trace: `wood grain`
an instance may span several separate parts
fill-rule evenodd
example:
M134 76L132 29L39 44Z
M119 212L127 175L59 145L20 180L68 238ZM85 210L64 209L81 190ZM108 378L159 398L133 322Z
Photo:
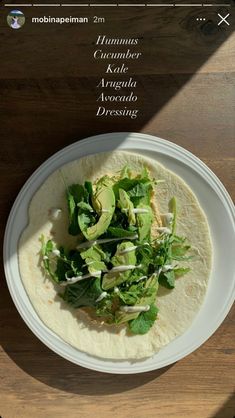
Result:
M31 173L47 158L62 147L87 136L110 131L139 131L159 136L181 145L199 157L216 173L231 195L235 199L235 147L234 136L235 130L234 105L235 62L233 24L228 30L223 27L216 27L216 16L209 7L205 12L207 18L213 23L210 29L195 24L196 9L144 10L99 10L106 18L105 27L65 27L32 25L29 20L35 13L35 9L25 9L26 19L25 27L15 35L5 24L6 10L0 6L3 13L0 22L0 54L1 58L0 75L0 128L1 148L0 171L1 204L0 209L0 231L2 239L8 214L18 192ZM223 323L212 337L196 351L179 362L161 370L138 375L124 376L96 373L71 364L53 353L37 339L25 325L15 308L9 294L2 269L1 273L0 336L1 340L0 361L0 417L5 418L60 418L64 417L131 418L189 418L231 418L235 417L234 375L235 347L235 309L233 308ZM143 60L136 65L131 65L131 74L137 81L138 106L140 111L137 119L114 118L100 119L95 117L97 91L96 86L103 73L104 67L102 63L95 63L92 57L95 47L95 39L100 30L111 36L139 37ZM76 15L76 10L56 10L57 15ZM38 16L45 14L43 9L37 11ZM53 15L54 9L48 9L48 14ZM226 9L219 7L218 11L224 13ZM95 13L81 11L81 15ZM234 25L234 14L230 20Z

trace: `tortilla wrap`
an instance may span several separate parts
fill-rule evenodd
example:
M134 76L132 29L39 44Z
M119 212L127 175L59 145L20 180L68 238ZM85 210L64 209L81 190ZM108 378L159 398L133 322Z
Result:
M88 156L67 164L49 176L32 198L29 208L29 222L20 239L18 250L20 274L25 288L33 307L44 324L53 331L65 341L80 350L94 356L111 359L139 359L149 357L182 333L190 326L200 308L206 292L211 268L212 250L208 224L205 216L194 194L182 179L155 161L140 155L124 151L115 151L108 153L102 153ZM179 208L177 220L177 235L187 236L195 256L192 262L181 262L181 265L190 266L192 271L177 279L175 288L170 291L164 288L160 287L157 298L157 305L159 309L158 319L148 333L144 335L130 335L125 325L117 327L94 322L83 310L71 308L58 295L61 288L44 275L41 268L39 255L41 246L39 239L42 233L46 239L52 238L57 244L70 248L76 247L76 237L68 235L68 213L65 195L65 184L69 185L75 183L83 184L86 179L92 181L106 174L113 174L123 168L127 164L135 171L140 171L144 164L149 170L153 178L166 181L156 186L155 194L160 212L164 213L168 212L168 203L172 196L176 197ZM62 217L55 221L51 220L49 215L51 208L62 208Z

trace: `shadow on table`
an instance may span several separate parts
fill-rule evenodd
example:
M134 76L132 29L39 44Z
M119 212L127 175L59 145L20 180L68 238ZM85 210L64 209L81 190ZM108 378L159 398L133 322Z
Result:
M133 375L116 375L103 373L92 371L70 363L54 353L41 343L27 327L17 312L8 292L6 284L1 283L1 293L4 306L2 307L5 314L1 315L0 319L1 339L1 345L9 357L26 373L41 382L54 388L71 393L86 395L100 395L100 396L117 393L124 392L146 384L158 378L168 370L171 366L150 372Z
M218 411L214 414L212 418L234 418L235 416L235 391L227 400Z

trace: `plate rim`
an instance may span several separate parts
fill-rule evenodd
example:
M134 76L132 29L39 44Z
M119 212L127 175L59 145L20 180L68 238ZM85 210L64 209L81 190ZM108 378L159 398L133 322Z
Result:
M182 155L195 166L199 166L203 173L207 175L206 183L213 184L213 189L219 197L223 196L223 204L226 204L233 228L235 231L235 209L231 198L228 192L220 180L207 165L191 152L175 143L156 136L142 133L124 132L107 133L91 136L74 142L63 148L52 155L41 164L29 177L23 185L16 197L9 214L6 225L3 246L3 252L4 268L7 284L14 303L23 320L37 338L53 351L75 364L94 370L108 373L127 374L133 374L145 372L158 369L169 365L190 354L203 344L217 329L221 324L227 315L232 306L235 295L235 281L233 284L233 289L228 297L219 321L210 328L209 332L198 341L198 337L183 351L174 355L174 360L170 362L166 362L156 367L138 367L139 363L143 365L144 361L135 364L135 370L111 370L105 369L104 365L96 366L85 361L78 361L72 358L61 350L54 346L41 335L32 323L26 316L24 311L27 307L22 308L22 303L20 304L15 291L12 286L8 263L7 251L10 244L10 235L13 217L16 212L22 198L35 180L45 167L49 166L51 162L57 160L59 165L59 160L66 154L75 148L79 150L84 144L97 142L108 137L112 136L110 151L116 149L126 150L122 147L117 149L115 140L120 140L120 138L124 138L123 144L126 140L133 139L137 139L145 143L146 150L146 141L154 143L154 148L159 142L166 148L165 150L179 153ZM93 356L89 356L90 360L95 359L96 363L105 363L106 359L102 359ZM124 360L114 360L107 359L107 360L117 364ZM128 145L127 149L136 148L133 140L133 146ZM43 324L39 317L38 323L39 327ZM172 156L169 154L165 152L166 156ZM53 167L51 173L57 168ZM45 180L42 179L40 185ZM104 152L101 148L100 152ZM82 351L76 350L80 353Z

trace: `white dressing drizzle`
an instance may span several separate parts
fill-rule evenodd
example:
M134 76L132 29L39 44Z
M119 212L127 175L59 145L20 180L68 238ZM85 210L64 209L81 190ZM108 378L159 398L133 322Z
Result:
M158 227L157 230L158 232L167 234L171 234L171 230L169 228L165 227Z
M62 214L62 210L59 208L52 208L50 211L50 216L52 220L56 221L60 219Z
M90 261L90 262L83 264L82 267L83 268L88 266L91 265L97 261Z
M136 214L147 213L149 213L149 210L145 208L136 208L132 209L132 212Z
M108 293L105 291L103 292L102 292L96 300L95 302L99 302L100 301L106 297Z
M60 251L58 249L54 249L54 251L53 249L51 253L56 256L60 256Z
M120 309L121 311L126 313L130 312L134 313L135 312L147 312L150 308L150 306L148 305L143 305L145 306L140 305L138 306L121 306Z
M134 281L137 282L138 282L142 280L147 279L147 276L142 276L136 280Z
M167 212L169 213L165 213L161 215L162 218L166 227L170 225L171 225L172 221L173 221L173 217L174 217L173 213Z
M121 266L117 266L113 267L110 271L109 269L109 273L119 272L123 272L129 270L135 269L138 268L142 268L142 265L137 265L139 266L133 265L119 265Z
M128 253L135 250L135 249L139 247L137 246L133 246L128 248L127 248L123 250L119 251L119 254L123 254Z
M102 208L101 213L109 213L111 211L107 209L103 209Z
M148 246L151 245L147 242L145 243L144 243L138 246L133 246L120 251L119 250L119 254L124 254L132 251L143 246L148 245Z
M114 293L119 293L119 288L118 287L114 287Z
M127 236L125 237L111 238L103 239L99 239L92 241L87 241L80 244L75 248L80 249L81 249L90 247L97 244L103 244L111 242L119 241L124 239L127 240L134 240L138 238L138 235L136 234L134 235Z
M171 265L167 265L167 264L162 267L162 272L166 272L172 270L173 270L174 267Z
M43 260L48 260L49 258L49 257L45 255L44 257L43 255Z
M66 277L67 282L61 282L60 285L63 286L67 286L67 285L75 283L91 277L96 277L101 275L102 271L100 270L98 271L94 271L94 272L90 274L86 274L81 276L73 277L70 278Z

